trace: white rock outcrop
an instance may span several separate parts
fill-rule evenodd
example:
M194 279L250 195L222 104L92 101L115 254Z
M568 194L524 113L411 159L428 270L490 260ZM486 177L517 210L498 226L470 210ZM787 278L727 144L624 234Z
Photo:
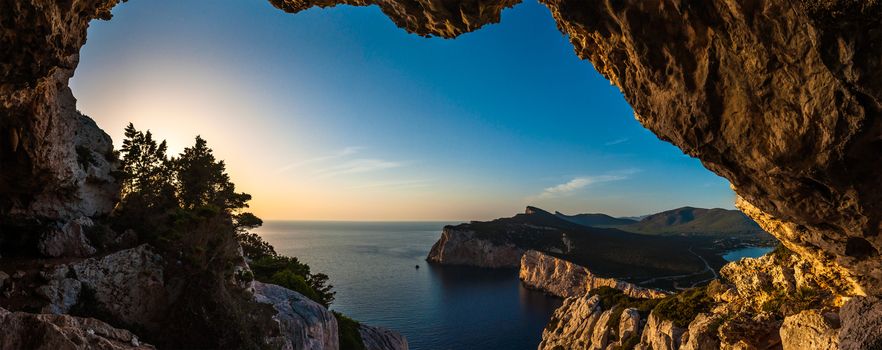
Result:
M601 287L610 287L623 291L626 295L637 298L662 298L669 294L663 292L642 287L612 278L607 278L596 276L587 268L539 251L531 250L525 252L521 258L519 276L521 280L527 287L544 291L544 292L564 298L580 296L594 289Z
M276 285L253 282L254 299L258 302L272 305L277 313L272 318L279 326L278 332L279 336L274 339L268 339L268 343L279 345L283 350L334 350L339 349L338 324L334 315L323 306L298 293Z
M538 348L542 350L559 349L588 349L591 345L595 326L603 313L598 296L591 297L585 296L567 298L561 307L556 310L548 324L543 331L542 340Z

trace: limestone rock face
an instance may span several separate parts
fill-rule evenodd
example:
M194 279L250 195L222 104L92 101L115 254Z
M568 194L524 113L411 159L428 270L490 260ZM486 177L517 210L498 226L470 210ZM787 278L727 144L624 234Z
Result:
M85 235L84 230L93 225L92 221L87 217L84 216L59 225L57 229L46 232L38 244L38 248L43 255L54 257L66 256L71 257L85 257L93 255L96 251Z
M541 290L547 293L564 298L580 296L594 289L605 286L621 290L628 296L639 298L660 298L666 296L664 292L640 287L628 282L620 281L613 278L605 278L596 276L587 268L553 256L534 250L529 250L522 255L519 276L522 282L528 287Z
M727 264L721 269L720 274L731 288L717 297L721 301L727 302L728 306L760 312L763 304L782 295L788 295L808 290L829 296L823 300L824 305L819 304L814 307L828 306L835 307L840 306L842 298L850 292L853 285L848 282L846 278L823 265L815 264L799 255L791 253L784 254L771 254L756 258L748 258Z
M312 350L339 349L338 334L338 324L333 314L321 305L298 293L276 285L253 282L254 297L257 302L271 304L278 313L272 318L278 323L280 336L275 339L269 339L268 343L277 344L283 349Z
M622 341L633 337L639 337L642 330L641 319L640 315L637 309L631 308L627 308L621 312L618 328L618 340L615 345L622 346Z
M840 310L841 327L839 334L839 350L877 349L882 348L882 300L875 297L857 297L846 303Z
M30 227L37 223L43 227L36 230L27 230L26 234L41 235L39 250L49 256L69 255L82 256L95 253L87 243L83 242L79 224L71 221L109 212L117 200L118 182L111 176L114 166L111 140L91 119L79 113L68 83L78 62L78 51L85 42L88 23L95 18L108 18L116 0L81 0L64 2L36 0L6 2L0 14L0 47L4 47L4 54L0 55L0 162L0 215L6 230L26 231L21 227ZM5 252L37 247L0 247Z
M680 350L714 350L720 348L720 340L717 334L717 330L714 325L719 325L720 319L720 315L708 314L700 314L689 324L687 332L682 336Z
M444 228L440 239L433 245L427 258L428 262L451 265L464 265L493 268L518 268L524 250L509 243L501 244L496 244L488 240L477 238L474 232L469 230L460 230L449 226Z
M105 323L92 318L83 318L64 315L42 314L35 314L20 312L10 312L0 307L0 342L0 350L34 349L39 350L74 350L85 349L108 350L137 349L155 349L151 345L140 342L137 337L128 331L111 327Z
M663 320L651 313L648 318L642 334L640 343L635 348L635 350L677 350L680 346L681 338L686 330L675 326L672 321L667 320Z
M399 333L385 328L365 325L361 324L359 327L359 332L366 350L405 350L409 349L406 337Z
M548 324L543 331L542 340L539 346L539 350L564 349L589 349L592 343L592 337L595 333L594 329L603 313L599 300L596 296L589 297L584 296L567 298L561 307L556 310ZM605 329L605 324L600 327Z
M83 297L84 290L90 294L88 302L108 313L121 322L146 326L155 326L168 303L168 291L164 283L162 263L162 259L146 245L121 251L99 258L93 258L70 264L57 266L54 271L44 276L50 281L47 285L40 288L41 294L49 299L50 303L43 312L62 313L66 312Z
M816 310L807 310L792 316L786 317L780 329L780 333L783 350L797 350L804 349L827 350L835 350L839 348L839 322L838 315L834 314L826 315L822 314Z

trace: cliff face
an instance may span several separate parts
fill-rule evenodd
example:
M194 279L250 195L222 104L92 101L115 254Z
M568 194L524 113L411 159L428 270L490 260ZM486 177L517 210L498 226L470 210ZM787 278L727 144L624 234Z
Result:
M433 245L427 258L428 262L451 265L464 265L493 268L514 268L519 267L521 256L525 251L511 244L497 244L493 242L475 237L475 232L456 228L449 226L443 229L440 239Z
M89 246L82 240L81 228L88 217L107 213L116 202L117 182L110 174L113 169L112 143L109 137L88 118L77 111L76 102L67 84L79 60L78 51L85 42L87 23L94 18L109 18L109 11L118 1L4 1L0 21L4 35L0 36L0 46L5 48L0 56L0 161L2 167L0 174L0 238L3 242L3 255L33 249L36 241L50 241L39 246L40 253L51 256L68 255L82 256L90 253Z
M700 299L688 299L678 306L671 307L672 295L649 309L641 311L622 305L603 305L600 297L587 294L566 299L562 307L556 311L543 333L542 349L604 349L611 345L631 344L636 349L678 349L682 350L705 349L865 349L877 347L882 343L882 308L875 297L858 297L846 298L835 292L841 279L814 269L812 263L795 254L777 250L774 254L755 259L743 259L723 267L721 280L713 283L699 293ZM698 303L707 303L707 307L693 308ZM619 323L607 321L619 319Z
M594 275L589 269L535 250L529 250L522 255L519 276L522 282L528 287L541 290L547 293L564 298L581 296L590 291L600 287L610 287L623 291L626 295L637 298L661 298L668 294L656 290L644 288L612 278L605 278Z

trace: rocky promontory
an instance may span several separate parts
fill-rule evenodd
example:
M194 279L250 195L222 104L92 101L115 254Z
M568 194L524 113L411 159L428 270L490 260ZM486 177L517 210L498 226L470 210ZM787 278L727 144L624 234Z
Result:
M522 255L519 272L519 276L524 285L530 288L537 289L562 298L581 296L595 289L602 287L608 287L621 290L625 295L636 298L662 298L669 294L653 289L640 287L634 284L615 279L596 276L587 268L539 251L529 250Z
M440 238L431 248L426 260L433 263L452 265L463 265L492 268L518 268L524 250L510 243L496 242L478 237L474 231L453 226L446 226L443 230Z

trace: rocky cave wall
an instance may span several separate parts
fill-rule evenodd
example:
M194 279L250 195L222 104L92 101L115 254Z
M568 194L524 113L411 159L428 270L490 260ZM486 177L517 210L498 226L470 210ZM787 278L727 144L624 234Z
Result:
M26 249L37 249L36 241L41 240L40 253L47 255L89 255L89 247L78 242L83 225L89 225L90 218L109 212L115 204L118 185L112 175L114 161L111 138L90 119L79 112L68 84L78 63L80 49L85 42L89 20L97 18L110 18L110 10L118 1L24 1L2 0L0 4L0 121L0 242L1 254L32 253Z
M821 266L843 270L852 287L851 294L882 294L882 238L879 234L882 229L882 120L882 6L876 1L817 1L750 0L686 1L628 0L613 1L541 0L552 12L560 30L570 37L577 55L592 62L596 69L621 89L639 121L661 138L700 159L707 168L730 180L740 197L738 205L791 248ZM67 84L75 68L90 19L107 19L118 0L0 0L0 77L0 216L7 218L12 215L50 218L63 224L81 216L99 215L112 208L114 188L108 156L110 138L77 112ZM269 0L273 5L287 12L346 4L362 6L376 5L399 26L415 34L453 37L499 21L502 10L518 3L514 0Z

